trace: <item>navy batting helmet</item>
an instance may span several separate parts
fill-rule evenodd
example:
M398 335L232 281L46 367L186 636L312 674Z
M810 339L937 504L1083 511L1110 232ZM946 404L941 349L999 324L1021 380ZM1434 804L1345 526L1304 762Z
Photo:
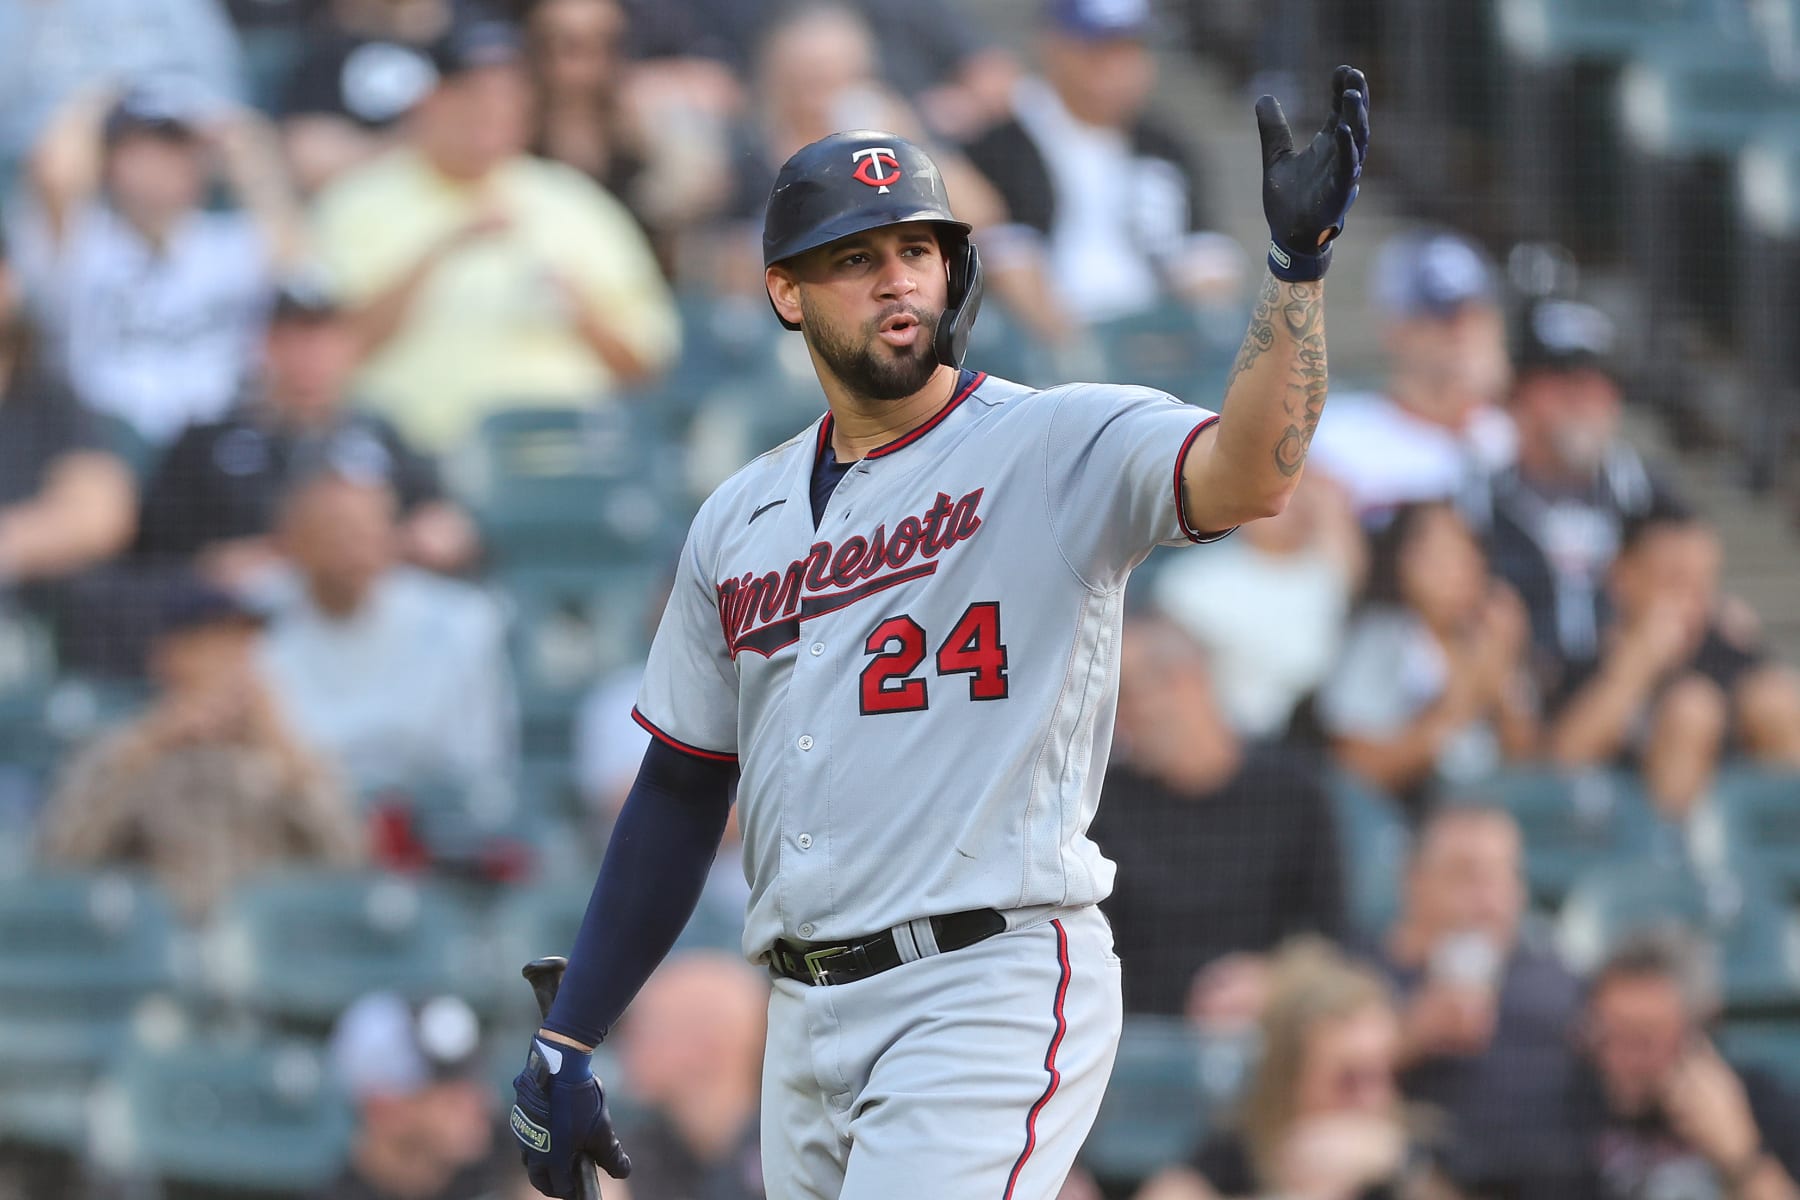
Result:
M970 226L953 218L943 180L935 164L921 148L898 134L867 129L832 134L797 151L780 169L767 206L763 238L765 267L850 235L904 222L929 221L938 227L948 269L948 304L939 322L934 346L939 362L960 367L983 293L979 257L969 238ZM782 319L788 329L801 327Z

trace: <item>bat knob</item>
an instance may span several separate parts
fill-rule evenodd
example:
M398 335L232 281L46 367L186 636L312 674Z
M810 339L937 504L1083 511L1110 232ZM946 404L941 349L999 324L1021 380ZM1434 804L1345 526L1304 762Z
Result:
M560 956L547 956L530 961L522 968L521 974L531 986L542 1018L547 1017L556 995L564 972L567 966L567 958Z

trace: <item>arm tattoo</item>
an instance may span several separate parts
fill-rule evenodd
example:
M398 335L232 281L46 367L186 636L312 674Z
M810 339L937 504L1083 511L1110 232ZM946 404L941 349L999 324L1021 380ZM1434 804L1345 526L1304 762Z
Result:
M1252 367L1259 357L1273 346L1275 333L1272 321L1280 295L1278 282L1270 275L1266 275L1254 309L1249 327L1228 375L1225 388L1227 395L1239 376Z
M1322 288L1315 283L1293 284L1287 301L1279 308L1283 325L1296 348L1284 396L1284 408L1291 421L1274 447L1274 464L1283 475L1291 477L1299 472L1320 420L1327 393L1327 358L1323 323ZM1276 294L1272 277L1266 281L1263 296L1270 299ZM1256 314L1263 315L1263 305L1260 300Z

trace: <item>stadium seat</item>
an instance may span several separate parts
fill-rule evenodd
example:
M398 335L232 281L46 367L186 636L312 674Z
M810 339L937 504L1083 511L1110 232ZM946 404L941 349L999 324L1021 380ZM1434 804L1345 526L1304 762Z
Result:
M509 640L528 753L567 754L570 722L590 686L608 671L645 657L672 566L660 562L608 567L536 567L502 570L494 579L511 611Z
M1721 1055L1736 1067L1756 1067L1775 1075L1791 1090L1800 1091L1800 1026L1790 1022L1760 1022L1741 1021L1725 1023L1716 1033L1714 1039Z
M1793 338L1794 314L1800 311L1800 132L1783 124L1758 130L1738 154L1735 166L1735 201L1740 234L1737 294L1734 300L1738 337L1748 375L1740 442L1748 469L1748 483L1758 493L1772 487L1784 465L1800 396L1800 339Z
M596 862L592 870L572 878L546 881L517 891L500 903L492 921L493 976L509 983L527 961L547 955L567 955L575 941L592 892ZM706 894L676 943L676 950L717 950L736 953L740 950L744 914L741 909ZM497 1000L501 1011L521 1012L531 1002L528 988L502 990Z
M296 1041L181 1040L166 1047L139 1041L130 1046L103 1092L92 1127L96 1159L127 1179L151 1178L166 1186L202 1186L230 1196L303 1195L328 1184L342 1163L352 1131L351 1108L330 1084L322 1051L311 1043Z
M1381 937L1398 915L1410 844L1408 827L1395 801L1346 772L1333 772L1328 778L1352 927L1367 937Z
M1601 772L1561 773L1547 768L1509 771L1457 791L1457 801L1492 805L1510 812L1519 825L1525 849L1527 879L1534 901L1553 910L1584 870L1604 863L1650 855L1658 845L1659 824L1642 793L1630 777L1622 773Z
M1178 1019L1143 1016L1127 1016L1114 1069L1095 1124L1081 1152L1081 1161L1104 1186L1129 1187L1170 1163L1183 1161L1196 1147L1205 1130L1208 1115L1207 1092L1203 1086L1200 1039Z
M1788 912L1771 883L1748 863L1727 871L1701 871L1679 864L1625 862L1593 867L1577 879L1560 913L1558 936L1565 958L1578 973L1591 970L1613 949L1633 935L1665 928L1679 928L1710 939L1717 951L1726 1009L1736 1014L1793 1012L1800 1004L1800 950Z
M1503 170L1511 199L1510 230L1514 236L1563 242L1586 258L1622 251L1622 139L1616 93L1622 65L1645 44L1662 35L1698 46L1722 36L1717 7L1708 0L1498 0L1496 15L1503 65L1501 73Z
M1713 788L1713 804L1699 819L1705 832L1718 834L1717 856L1721 865L1728 868L1746 862L1768 877L1791 898L1800 898L1800 774L1740 767L1722 772Z
M95 1076L123 1040L134 1008L144 997L175 988L181 949L173 908L165 894L148 879L114 873L34 875L0 882L0 1138L73 1150L79 1148L82 1109Z
M495 981L482 969L481 945L467 911L437 886L397 875L298 871L268 876L236 890L223 907L206 942L208 974L216 994L229 1005L299 1029L322 1031L351 1001L372 990L390 990L413 998L453 992L480 1008L490 1000Z
M1223 392L1223 383L1242 336L1248 314L1234 306L1221 311L1200 311L1180 303L1168 303L1093 326L1092 332L1100 347L1107 382L1146 386L1208 408L1217 409Z
M664 543L679 482L675 449L643 418L619 404L596 410L516 408L493 414L481 423L472 445L456 456L448 471L456 493L473 510L493 562L501 568L544 564L594 566L661 560L673 549Z

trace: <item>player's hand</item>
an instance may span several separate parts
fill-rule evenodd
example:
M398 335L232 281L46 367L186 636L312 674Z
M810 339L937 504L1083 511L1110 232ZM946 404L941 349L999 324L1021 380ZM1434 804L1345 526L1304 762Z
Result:
M591 1055L569 1046L534 1038L525 1068L514 1080L515 1100L509 1124L521 1146L521 1157L532 1185L545 1195L571 1200L581 1197L579 1172L588 1169L582 1159L588 1157L615 1179L627 1178L631 1163L613 1130L601 1085L592 1073Z
M1264 163L1263 202L1271 233L1269 268L1276 277L1294 283L1322 278L1330 263L1330 243L1342 230L1348 211L1356 197L1369 138L1368 87L1361 70L1341 65L1332 75L1332 107L1317 135L1296 153L1289 127L1278 100L1266 94L1255 105Z

